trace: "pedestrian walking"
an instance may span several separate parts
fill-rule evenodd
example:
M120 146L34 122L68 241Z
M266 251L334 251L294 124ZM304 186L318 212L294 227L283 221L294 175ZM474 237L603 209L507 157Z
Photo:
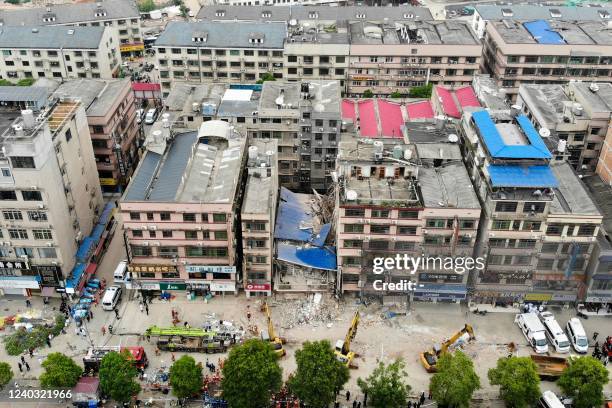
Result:
M432 395L431 388L428 392L428 399L430 400L432 399Z
M31 308L31 301L28 299L26 299L25 304L26 302L26 307L29 308Z
M25 358L22 354L22 356L20 356L21 363L25 364Z
M117 308L114 309L114 310L117 321L118 320L120 319L119 312Z
M358 401L354 400L352 406L354 407L352 408L357 408L357 402Z
M358 401L357 408L361 408L362 407L362 403L360 401L359 403Z
M143 313L144 311L144 306L142 302L139 304L139 306L140 312Z
M104 326L101 327L102 336L105 336L106 332L106 327Z
M592 339L594 340L592 341L596 341L599 334L598 332L594 332L593 335Z
M93 313L90 309L89 314L90 319L93 319Z
M364 398L363 403L364 407L367 407L367 400L368 396L367 392L368 391L364 392Z
M425 401L426 397L425 399L425 392L422 392L422 393L419 400L419 404L422 405Z
M410 401L408 401L407 408L412 408L412 402Z
M89 314L86 314L86 319L89 323L90 322L90 318Z
M336 401L334 404L334 408L338 408L340 407L340 403Z
M26 362L25 361L25 366L27 371L30 371L30 367L28 363Z
M148 305L145 301L145 306L144 304L146 313L147 317L149 314L149 310Z
M46 340L46 342L49 348L50 346L51 348L51 343L50 338L49 336Z
M350 391L347 390L346 393L346 401L348 402L350 399Z
M19 362L18 363L18 367L20 372L23 372L22 364Z
M33 358L33 348L29 348L28 352L29 351L30 358Z

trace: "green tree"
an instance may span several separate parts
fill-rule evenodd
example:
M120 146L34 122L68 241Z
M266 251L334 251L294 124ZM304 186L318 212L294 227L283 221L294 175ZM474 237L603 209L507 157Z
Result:
M258 339L250 339L240 346L232 348L222 370L223 376L222 383L223 397L232 408L245 408L267 406L270 400L271 394L278 391L282 384L282 370L278 363L278 356L271 345Z
M0 86L13 86L15 85L11 82L5 79L0 79Z
M188 7L183 4L181 4L179 8L180 10L181 16L185 18L188 17L188 14L190 10Z
M180 399L195 396L201 389L203 384L202 367L201 363L196 363L194 359L190 356L185 355L174 362L170 369L170 384L172 387L172 391L175 396Z
M146 13L152 11L156 9L156 4L155 6L154 0L142 0L137 3L138 10L141 12Z
M357 382L362 391L368 395L370 405L375 408L400 407L405 406L407 398L411 388L406 381L407 374L405 371L405 364L403 360L399 359L394 362L386 366L381 362L373 372L366 380L358 379Z
M22 79L17 82L17 86L30 86L36 81L32 78L25 78L23 79Z
M9 383L13 377L13 373L11 368L9 364L5 362L0 362L0 389L2 389L5 385Z
M433 85L431 84L430 84L422 86L412 87L409 92L409 97L416 98L430 98L432 93Z
M480 388L480 380L474 370L473 362L461 351L455 352L442 355L437 362L437 371L430 380L430 388L433 398L438 404L440 408L468 408L473 392Z
M508 407L517 408L527 408L533 406L540 396L540 391L539 387L540 381L535 363L528 357L512 357L498 359L496 368L491 368L488 372L488 377L491 384L500 386L500 395Z
M374 96L373 92L369 89L368 89L363 92L363 97L366 98L372 98Z
M84 370L69 357L61 353L54 352L48 355L42 365L45 371L39 378L42 388L71 388L76 385Z
M273 74L268 72L261 75L259 80L256 81L257 84L262 84L267 81L274 81L276 80L273 75Z
M134 377L137 375L137 371L133 364L131 355L126 351L120 353L114 352L110 352L103 357L100 364L99 374L100 384L102 392L117 402L125 402L129 401L131 397L139 392L140 388L139 384L134 381Z
M317 408L322 408L326 407L334 401L336 390L342 388L349 378L349 368L338 360L328 340L313 342L305 342L301 350L297 351L295 357L297 365L297 369L288 382L288 386L292 392L308 405Z
M6 3L7 1L7 3L15 5L20 4L20 0L5 0Z
M568 359L569 365L564 371L557 383L563 392L567 395L573 398L573 406L577 408L589 408L602 406L604 400L603 391L603 386L609 382L608 371L600 361L590 356Z
M390 94L390 98L402 98L402 94L398 91L395 91Z

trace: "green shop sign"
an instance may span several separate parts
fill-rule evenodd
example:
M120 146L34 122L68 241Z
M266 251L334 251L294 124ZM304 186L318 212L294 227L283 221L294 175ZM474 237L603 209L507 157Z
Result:
M161 291L162 290L186 290L186 284L184 283L166 283L160 282L159 286Z

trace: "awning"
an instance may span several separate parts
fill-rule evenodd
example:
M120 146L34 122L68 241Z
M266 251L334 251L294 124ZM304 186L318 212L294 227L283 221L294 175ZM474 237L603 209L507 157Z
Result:
M41 292L42 296L52 296L55 292L55 288L53 287L43 287Z
M605 281L612 280L612 274L594 274L592 277L593 280L603 280Z

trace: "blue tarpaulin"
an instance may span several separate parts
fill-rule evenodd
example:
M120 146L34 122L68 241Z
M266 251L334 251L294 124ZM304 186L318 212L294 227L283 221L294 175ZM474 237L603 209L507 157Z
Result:
M516 120L529 143L522 145L507 145L504 141L488 112L483 110L475 112L471 115L475 124L491 156L495 158L520 159L550 159L552 156L541 138L527 117L523 115L518 116Z
M312 230L315 223L315 216L312 212L310 205L303 197L307 195L292 192L282 186L280 193L280 200L274 238L277 239L303 242L322 247L331 229L331 224L324 224L318 232Z
M76 253L76 258L77 262L87 262L92 253L96 245L95 240L91 237L87 237L83 239L83 240Z
M510 165L489 165L487 168L493 188L494 187L538 188L553 188L558 186L558 182L549 166L545 165L530 166Z
M561 36L558 32L552 30L549 24L546 20L534 20L536 21L526 22L522 25L525 27L538 43L543 44L566 44L565 40Z
M98 224L101 224L106 225L109 221L115 206L114 202L111 201L106 204L102 213L98 221Z
M335 248L331 247L326 247L322 248L316 247L301 247L294 245L281 243L277 245L278 260L310 268L326 270L337 270Z
M93 230L91 235L90 236L95 244L96 246L99 242L103 233L104 233L106 226L105 224L98 224Z
M66 281L66 287L69 288L73 288L73 289L77 287L80 281L81 277L85 271L86 267L86 264L82 263L77 263L71 272L70 276Z
M320 230L316 237L313 238L311 242L314 245L319 247L323 247L325 243L327 237L331 229L331 224L325 224L323 225L322 225Z

